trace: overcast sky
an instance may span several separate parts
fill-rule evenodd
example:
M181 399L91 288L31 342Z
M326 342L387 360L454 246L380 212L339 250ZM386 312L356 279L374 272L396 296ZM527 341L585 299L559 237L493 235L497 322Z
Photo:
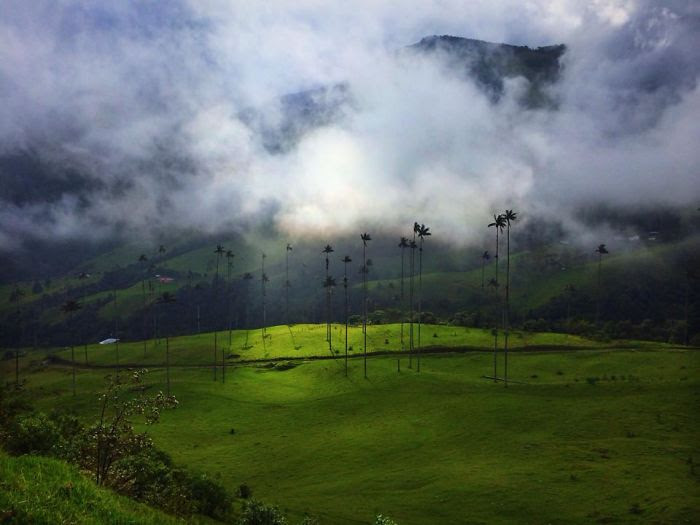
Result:
M49 165L73 167L97 184L49 203L36 200L19 206L0 201L0 246L13 246L25 236L104 237L116 226L141 233L155 227L197 228L210 232L269 217L284 233L310 232L325 236L379 227L398 230L418 219L444 238L467 242L481 238L490 213L512 207L528 216L560 216L572 232L580 233L570 211L591 201L626 207L662 203L696 206L700 191L700 88L700 5L697 1L529 0L337 1L216 1L126 2L0 0L0 156L30 150ZM425 58L397 60L394 51L435 33L532 46L566 43L563 78L551 89L559 109L524 110L516 101L526 81L508 81L505 96L496 104L474 85ZM283 154L267 152L258 134L237 117L247 108L261 108L274 121L280 95L345 82L354 99L336 120L305 135L295 147Z

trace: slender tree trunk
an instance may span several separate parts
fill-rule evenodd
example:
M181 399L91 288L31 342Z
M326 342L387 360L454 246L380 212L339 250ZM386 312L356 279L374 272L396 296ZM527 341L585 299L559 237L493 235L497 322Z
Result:
M116 364L116 373L118 377L120 371L119 362L119 332L117 302L117 290L115 286L114 291L114 314L115 318L114 333L115 342Z
M153 302L150 307L153 319L153 346L155 351L157 344L157 323L158 307L157 303ZM149 292L153 301L153 296L155 291L153 285L149 281Z
M401 348L402 352L405 351L404 332L405 304L404 281L404 255L405 249L401 246L401 269L400 300L400 304L401 326L400 330ZM400 373L400 362L401 356L399 355L397 362L397 369ZM405 242L402 238L402 244L405 244Z
M332 289L329 285L328 290L328 320L329 318L328 325L328 337L329 349L330 353L334 356L332 345L332 321L331 323L332 315L332 304L331 293Z
M413 295L414 287L415 249L411 246L411 257L409 265L409 321L409 368L413 369L413 352L414 348L413 333ZM414 238L415 240L415 233Z
M367 272L368 272L366 256L366 245L363 241L363 327L364 349L364 377L367 378Z
M71 345L71 352L72 374L72 395L76 397L76 366L74 352L74 345Z
M166 335L166 390L168 397L170 394L170 366L169 343L169 337L170 336Z
M230 350L232 343L232 300L231 277L232 265L228 262L227 273L227 306L228 328L228 345Z
M600 305L602 296L601 287L601 274L602 254L599 254L598 268L597 285L597 293L596 316L596 325L600 324L599 323L600 313Z
M232 305L231 280L232 262L227 262L227 280L226 284L227 300L228 341L228 349L230 349L232 345ZM225 384L225 373L226 363L225 358L226 350L222 347L222 384Z
M217 376L218 344L218 337L217 328L215 324L214 329L214 341L213 364L213 380L217 382Z
M422 264L423 242L422 236L420 240L419 257L419 276L418 299L418 331L417 338L418 342L417 357L417 372L420 372L421 343L421 327L422 305Z
M495 281L496 285L495 292L496 290L497 303L500 298L498 287L499 273L499 235L498 226L496 226L496 253L495 260L496 258L495 271ZM498 320L495 324L494 335L494 383L496 383L498 379L497 372L497 360L498 338Z
M115 343L116 364L116 372L117 376L119 375L120 371L120 366L119 347L119 343L118 339Z
M509 331L509 291L510 287L509 274L509 270L510 254L509 245L510 223L507 224L507 256L506 279L506 294L504 336L504 376L505 386L507 389L508 383L508 353Z
M217 252L216 259L215 288L214 291L214 328L213 368L213 380L217 382L217 371L218 349L218 333L217 331L218 327L217 318L219 283L219 266L220 256Z
M345 372L345 376L348 377L348 312L349 308L348 299L348 290L347 267L347 261L344 264L344 280L343 278L344 285L345 307Z
M145 281L142 277L142 307L143 311L142 318L142 336L143 342L144 358L147 354L147 323L146 296Z
M325 294L326 296L326 341L329 342L329 349L332 353L330 346L330 287L326 286ZM328 283L329 273L329 262L328 255L326 255L325 260L325 280L326 284Z
M263 319L262 330L262 339L264 352L266 352L266 339L265 341L266 333L266 287L265 283L264 260L264 256L262 260L261 273L261 282L262 304L262 315Z
M684 304L684 315L685 319L684 336L684 345L687 346L689 345L689 304L690 282L690 278L689 271L686 271L686 280Z
M286 252L285 271L285 316L287 325L291 324L290 323L289 316L289 288L290 284L289 279L289 251L287 248Z

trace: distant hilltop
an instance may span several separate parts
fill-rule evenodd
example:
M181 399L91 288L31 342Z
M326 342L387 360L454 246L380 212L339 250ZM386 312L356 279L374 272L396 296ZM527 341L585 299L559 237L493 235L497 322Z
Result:
M534 48L498 43L492 43L474 39L445 35L440 36L434 35L423 38L418 42L407 47L408 50L425 54L440 55L446 66L472 79L496 101L502 96L504 88L504 79L522 76L530 82L530 88L523 104L530 107L538 107L554 103L543 90L547 85L555 83L559 78L562 68L561 59L566 51L566 45L560 44Z

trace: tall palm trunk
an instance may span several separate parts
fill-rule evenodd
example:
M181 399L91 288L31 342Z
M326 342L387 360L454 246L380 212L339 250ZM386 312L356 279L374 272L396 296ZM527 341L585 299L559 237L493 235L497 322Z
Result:
M330 339L331 339L330 318L331 303L330 296L330 286L326 286L326 340L329 344L329 349L332 354L332 349ZM327 283L329 276L329 259L327 254L325 260L325 277Z
M597 276L597 290L596 313L596 317L595 321L597 326L599 324L600 312L600 305L602 296L601 283L601 275L602 257L602 253L599 253L598 269Z
M227 281L226 285L227 297L227 307L228 329L228 344L230 349L232 342L232 294L231 279L232 267L232 263L228 261L227 266Z
M74 346L75 345L71 344L71 351L72 385L72 395L76 397L76 367L74 351Z
M420 240L419 255L419 272L418 295L418 330L417 339L418 343L417 352L417 372L420 372L421 343L421 327L422 305L422 263L423 243L423 239L421 236Z
M20 328L20 343L15 350L15 388L19 390L19 355L21 343L23 339L24 335L22 326ZM21 319L21 314L19 315L20 319Z
M331 347L331 287L327 285L326 290L326 340L328 343L328 349L333 354L333 350ZM328 281L328 255L326 255L326 281Z
M261 331L262 335L263 347L264 351L266 351L266 291L266 277L264 269L264 263L266 256L263 252L261 260L261 284L262 306L262 327Z
M74 345L71 341L71 363L72 385L72 394L75 398L76 394L76 364L74 352ZM69 319L69 324L72 324L73 318L73 313L71 312Z
M84 353L84 360L86 367L88 364L88 338L86 337L84 328L81 325L80 334L82 341L83 339ZM85 304L85 296L84 291L80 299L80 300L82 304Z
M345 321L345 376L348 377L348 321L349 307L348 290L347 267L347 256L344 261L344 276L343 280L344 292L344 303L345 309L344 313Z
M157 321L158 305L151 303L150 308L152 314L153 328L153 344L154 350L157 345ZM152 300L155 293L155 288L153 283L150 279L148 282L149 288L149 294Z
M364 377L367 378L367 271L368 273L366 254L366 244L363 242L363 318L364 362Z
M498 287L499 281L499 229L496 225L496 240L495 271L495 276L496 289L497 300L499 297ZM494 370L493 375L494 379L494 383L498 381L497 368L497 360L498 338L498 321L496 324L494 331L494 351L493 355L494 365Z
M402 352L405 351L404 332L405 309L404 272L405 267L404 262L405 248L401 246L401 269L400 292L400 311L401 321L400 336L401 348ZM400 373L400 354L397 360L397 369Z
M232 294L231 283L232 263L229 259L227 262L227 278L226 283L227 305L228 339L228 349L230 350L232 343ZM221 360L222 370L222 384L225 383L226 363L226 350L222 347L222 356ZM227 254L227 258L231 259L230 250Z
M411 247L411 257L409 265L409 325L409 368L412 369L413 365L414 337L413 328L414 311L413 306L414 284L415 262L415 232L414 237Z
M333 355L332 342L332 289L329 285L327 294L328 298L328 340L329 350L332 356Z
M289 289L290 285L289 276L289 255L290 247L288 244L286 249L285 268L285 314L286 324L288 325L290 324L289 313Z
M117 377L120 373L119 354L119 336L118 332L119 328L118 322L117 297L117 289L115 286L114 291L114 338L116 339L115 344L116 367L116 371Z
M214 316L214 336L213 359L213 380L217 382L217 370L218 348L218 337L217 314L216 310L218 306L219 278L219 270L220 254L217 252L216 257L215 284L214 295L214 305L215 309Z
M143 342L144 358L147 354L147 323L146 300L146 289L144 276L141 281L142 287L142 308L143 312L142 317L142 336Z
M170 395L170 376L169 341L169 337L167 333L165 338L166 342L166 392L169 397Z
M507 389L508 383L508 354L509 332L509 298L510 282L509 278L510 264L510 251L509 247L510 221L507 222L507 254L506 277L505 295L504 326L504 378L505 386Z

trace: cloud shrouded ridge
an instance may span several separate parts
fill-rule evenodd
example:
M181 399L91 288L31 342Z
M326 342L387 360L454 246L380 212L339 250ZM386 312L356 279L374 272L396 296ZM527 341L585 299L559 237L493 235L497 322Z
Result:
M16 161L3 164L2 177L12 178L16 193L0 202L0 244L10 246L27 236L105 237L118 228L141 233L153 228L195 228L210 232L270 217L281 231L324 234L343 233L374 224L389 229L421 219L454 240L468 241L480 237L484 220L495 209L514 207L531 215L554 216L576 229L570 211L589 203L631 206L665 203L684 205L697 199L700 92L697 85L700 14L693 2L601 1L553 2L424 3L364 2L360 7L311 2L275 2L264 9L245 2L182 2L156 6L78 2L6 2L0 28L0 148L4 159L30 156L38 166L19 174ZM430 34L454 34L492 41L534 46L566 43L561 78L548 90L557 107L525 108L520 102L530 86L523 77L507 78L499 101L437 56L396 52ZM316 107L334 109L316 117L312 126L295 130L285 111L285 95L307 91ZM284 147L273 151L249 116L252 107L265 126L296 138ZM42 170L41 185L26 188L16 183Z

